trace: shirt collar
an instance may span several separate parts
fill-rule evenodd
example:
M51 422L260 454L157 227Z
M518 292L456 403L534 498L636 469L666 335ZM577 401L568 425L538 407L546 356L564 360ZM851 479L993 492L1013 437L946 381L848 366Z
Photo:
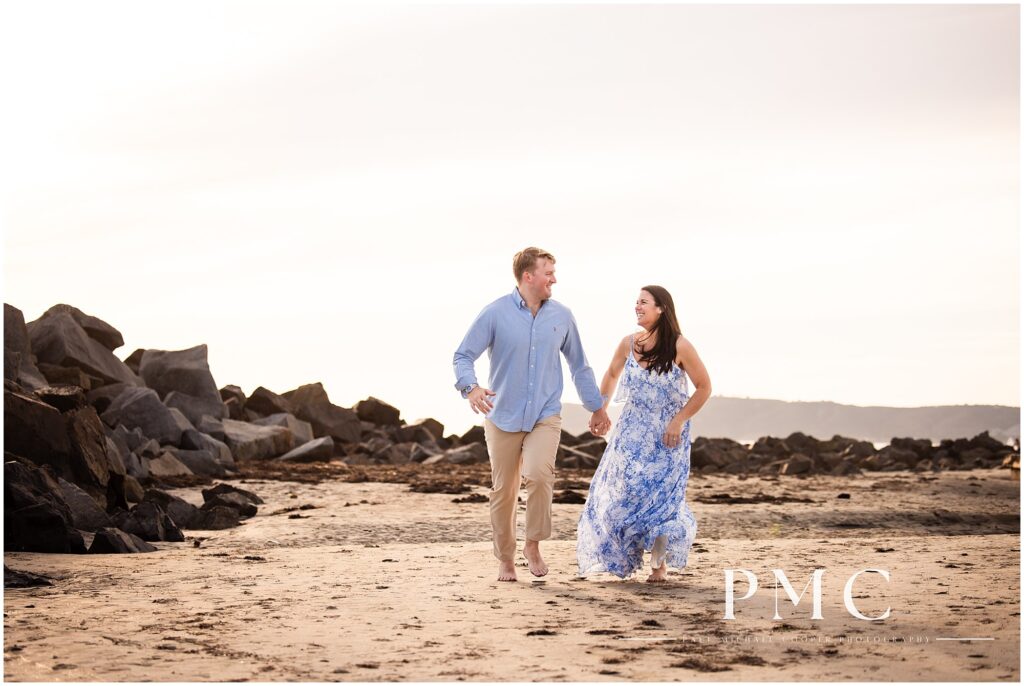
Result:
M523 309L527 307L527 306L518 289L519 288L515 286L511 294L514 302L519 309Z

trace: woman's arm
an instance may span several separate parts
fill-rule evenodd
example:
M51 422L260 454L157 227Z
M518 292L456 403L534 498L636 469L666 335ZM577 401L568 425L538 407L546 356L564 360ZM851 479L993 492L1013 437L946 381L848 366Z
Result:
M618 346L600 384L600 393L606 398L604 404L606 410L610 402L616 386L618 378L623 370L627 353L632 353L629 350L629 342L630 336L625 336Z
M679 444L684 423L695 415L710 397L712 388L709 375L694 346L684 337L680 336L677 342L677 362L694 383L696 389L680 412L675 415L666 428L666 432L663 441L667 446L672 447Z

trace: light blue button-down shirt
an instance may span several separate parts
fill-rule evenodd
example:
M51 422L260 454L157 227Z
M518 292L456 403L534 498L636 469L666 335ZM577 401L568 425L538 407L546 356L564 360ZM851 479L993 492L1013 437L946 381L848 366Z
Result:
M593 412L602 407L604 400L583 350L576 322L570 310L559 302L549 299L543 302L535 318L516 287L510 295L498 299L486 306L476 318L454 355L454 369L459 390L478 382L473 364L485 350L489 352L490 368L489 388L497 394L492 398L493 408L487 416L499 429L511 432L532 430L539 420L560 413L563 384L560 352L565 356L581 401L586 409Z

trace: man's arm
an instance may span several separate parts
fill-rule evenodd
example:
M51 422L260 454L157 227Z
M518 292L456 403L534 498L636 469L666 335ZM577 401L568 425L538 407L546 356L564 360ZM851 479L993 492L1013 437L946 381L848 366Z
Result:
M494 328L490 308L485 308L474 320L464 338L454 354L453 364L456 380L455 388L461 392L468 386L478 383L475 371L474 362L493 344Z
M576 321L570 312L570 319L569 330L563 343L561 350L566 359L578 394L585 408L591 412L602 410L605 400L596 382L594 373L588 362L584 353Z

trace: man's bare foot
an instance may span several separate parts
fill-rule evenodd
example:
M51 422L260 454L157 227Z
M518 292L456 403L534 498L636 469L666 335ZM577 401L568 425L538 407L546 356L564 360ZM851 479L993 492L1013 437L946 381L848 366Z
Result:
M513 582L517 581L517 576L515 570L513 561L504 561L499 561L498 581L502 581Z
M549 569L542 557L539 548L539 541L527 541L524 547L523 553L527 560L530 571L534 576L540 577L544 576L548 573Z
M667 564L663 563L661 567L652 569L652 574L645 580L649 583L663 583L667 581Z

